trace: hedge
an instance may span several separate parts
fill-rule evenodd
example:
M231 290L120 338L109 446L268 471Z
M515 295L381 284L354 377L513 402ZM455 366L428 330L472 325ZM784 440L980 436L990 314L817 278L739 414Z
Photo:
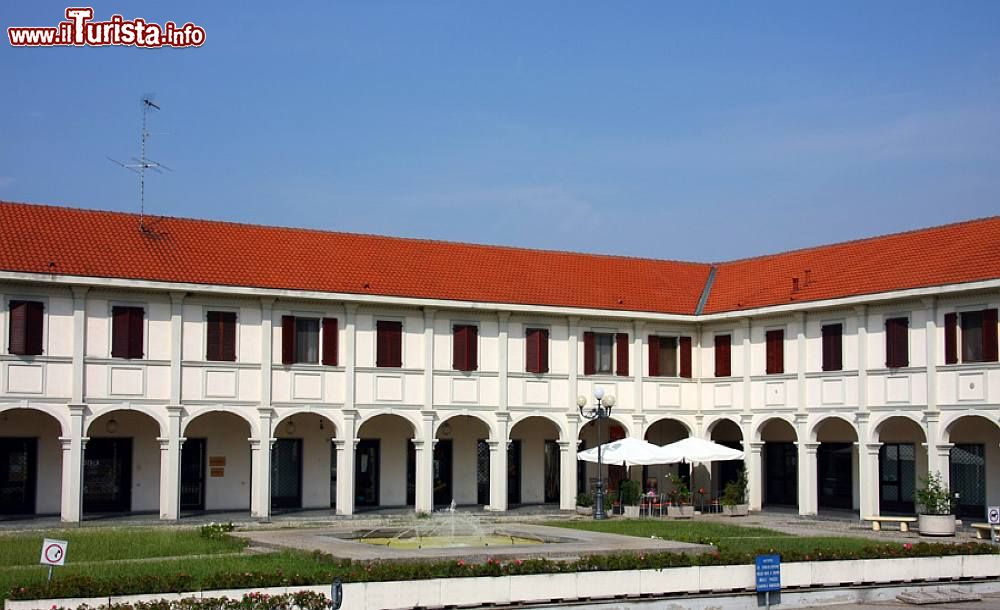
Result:
M180 600L161 600L145 602L102 604L92 610L329 610L333 604L322 594L311 592L299 592L290 594L272 596L260 593L252 593L245 595L241 599L215 598L187 598ZM78 610L89 610L90 606L80 606ZM53 606L52 610L65 610L65 608Z
M186 573L109 578L69 575L45 584L12 587L7 598L20 600L51 598L95 597L204 590L298 586L330 583L335 577L347 582L401 581L438 578L495 576L615 570L656 569L702 565L737 565L754 563L756 553L715 551L698 555L671 553L590 555L571 562L542 559L488 560L483 563L468 563L462 560L427 562L371 561L363 562L339 559L317 551L311 555L319 569L308 574L288 573L281 570L259 571L219 572L197 579ZM914 544L887 543L838 552L780 552L784 562L872 559L963 555L998 554L998 548L988 544L971 542L958 544L922 543Z

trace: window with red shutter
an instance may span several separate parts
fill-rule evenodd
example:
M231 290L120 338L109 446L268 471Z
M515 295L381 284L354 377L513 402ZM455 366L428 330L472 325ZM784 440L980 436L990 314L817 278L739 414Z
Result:
M144 312L143 307L114 306L112 310L112 357L118 358L135 359L143 357Z
M998 361L998 309L993 309L983 310L983 361L990 362L994 362Z
M478 361L477 354L478 343L477 339L478 335L478 328L473 325L453 325L453 369L460 371L470 371L477 370Z
M525 370L530 373L541 374L548 372L548 330L540 328L527 328L525 335L526 351Z
M961 313L959 319L961 331L961 358L962 362L979 362L983 361L983 341L984 337L983 328L983 311L967 311Z
M296 348L295 331L296 325L294 316L286 315L282 317L282 364L287 365L295 364Z
M322 356L321 361L324 366L338 366L338 341L339 337L338 320L335 318L322 318Z
M660 337L651 334L648 338L648 360L649 358L648 375L651 377L658 377L660 374Z
M886 368L899 368L908 366L908 318L904 317L886 319L885 323L886 335Z
M945 324L944 335L945 363L950 364L957 363L957 322L958 318L955 312L945 314L944 319Z
M236 312L209 311L206 315L206 361L236 361L235 341L236 337Z
M822 334L822 371L837 371L842 370L842 324L831 324L823 325L821 330Z
M596 373L595 347L595 333L588 331L583 334L584 368L584 375L592 375Z
M680 367L679 376L683 378L692 378L692 338L688 336L683 336L679 338L680 352Z
M34 356L43 354L44 306L42 302L12 300L9 304L9 317L8 352L13 355Z
M398 368L402 366L401 354L402 350L402 322L381 320L376 323L377 342L376 347L376 366L381 367Z
M714 339L715 349L715 377L727 377L731 376L731 335L727 334L725 335L715 335Z
M616 374L619 376L629 376L629 342L627 333L617 333L615 337L616 345Z
M766 351L766 374L779 374L783 373L784 329L767 330L765 335Z

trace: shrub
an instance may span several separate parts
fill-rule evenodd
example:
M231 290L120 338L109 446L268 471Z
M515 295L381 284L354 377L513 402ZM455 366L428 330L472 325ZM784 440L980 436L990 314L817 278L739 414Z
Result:
M576 505L580 507L592 507L594 504L594 498L589 494L583 493L578 495Z
M950 490L944 484L940 473L931 473L927 476L922 478L923 487L915 490L915 498L922 514L929 515L953 515L954 502Z
M217 523L214 522L204 525L199 528L199 533L202 538L209 539L219 539L223 538L229 533L235 530L235 526L232 522L224 523Z
M674 474L670 474L669 477L673 489L670 493L671 498L680 504L685 504L690 503L691 493L688 486L682 478Z
M740 467L738 472L737 479L726 484L721 500L722 505L727 506L734 506L746 503L747 487L746 465Z
M627 479L622 481L619 488L619 492L621 499L623 505L634 506L638 504L642 494L641 487L637 481Z
M332 603L322 594L304 591L280 595L270 595L256 592L245 595L242 599L214 598L188 598L180 600L159 600L144 602L103 604L94 608L94 610L294 610L325 610L332 607ZM53 606L53 610L65 610L64 608Z

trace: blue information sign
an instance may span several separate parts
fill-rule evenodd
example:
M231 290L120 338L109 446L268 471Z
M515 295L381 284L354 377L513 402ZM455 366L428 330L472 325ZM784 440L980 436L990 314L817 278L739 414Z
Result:
M781 589L780 568L780 555L774 554L768 555L758 555L755 562L756 572L756 592L764 592L778 591Z

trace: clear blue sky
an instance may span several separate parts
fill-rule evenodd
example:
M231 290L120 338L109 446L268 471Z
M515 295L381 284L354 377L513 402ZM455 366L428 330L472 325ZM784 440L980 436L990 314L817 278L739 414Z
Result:
M136 155L141 95L154 92L163 109L154 119L150 156L176 169L148 180L147 209L152 213L513 245L707 261L729 259L1000 213L1000 2L734 2L730 3L441 1L271 2L94 2L98 20L117 12L151 21L192 21L206 28L207 42L198 49L73 48L13 49L5 39L8 25L55 25L67 4L34 0L3 0L0 13L4 34L0 50L0 199L122 210L138 209L136 180L104 158Z

